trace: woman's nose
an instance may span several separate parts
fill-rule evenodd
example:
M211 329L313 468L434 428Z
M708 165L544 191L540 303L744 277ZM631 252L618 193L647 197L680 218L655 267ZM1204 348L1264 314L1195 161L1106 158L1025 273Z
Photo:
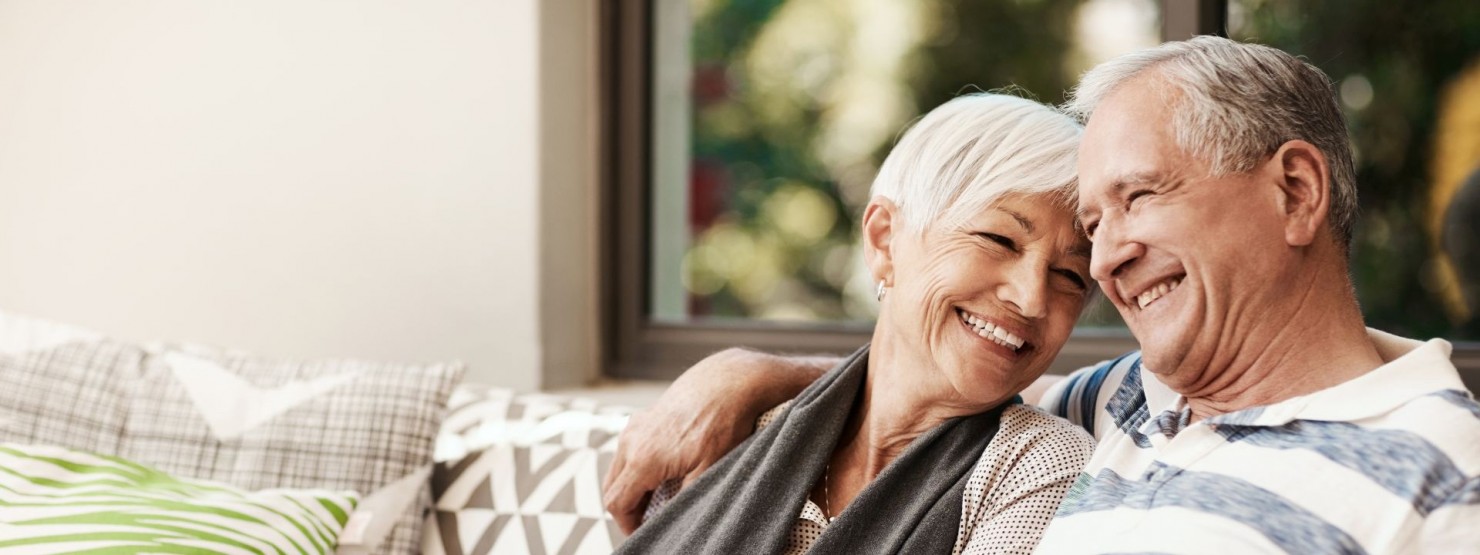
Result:
M1011 272L999 287L997 293L1000 300L1013 306L1016 311L1025 318L1036 319L1046 316L1049 279L1049 273L1046 268L1039 270L1028 264L1017 264L1017 271Z

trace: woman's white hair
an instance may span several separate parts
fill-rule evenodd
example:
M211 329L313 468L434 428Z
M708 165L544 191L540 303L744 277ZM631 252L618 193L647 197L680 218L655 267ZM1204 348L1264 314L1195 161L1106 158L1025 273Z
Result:
M1331 181L1329 222L1339 243L1349 250L1358 208L1354 165L1347 130L1331 82L1322 71L1290 54L1270 47L1210 36L1201 36L1123 55L1098 65L1084 75L1064 110L1087 122L1097 105L1120 85L1153 69L1174 88L1170 99L1175 143L1185 152L1209 163L1213 178L1247 172L1264 162L1285 142L1299 138L1316 146L1326 157Z
M872 195L891 199L900 209L905 229L920 234L931 224L958 225L1009 195L1042 195L1047 201L1072 210L1075 201L1077 149L1083 128L1072 118L1044 104L1009 95L985 93L960 96L929 112L906 131L884 162L872 185Z

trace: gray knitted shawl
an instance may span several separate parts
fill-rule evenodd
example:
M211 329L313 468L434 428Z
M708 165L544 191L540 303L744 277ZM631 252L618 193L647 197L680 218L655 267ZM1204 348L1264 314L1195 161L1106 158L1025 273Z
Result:
M866 381L868 349L866 345L808 388L777 419L742 443L682 492L665 509L638 529L615 553L734 554L781 554L809 493L822 474ZM901 456L888 465L828 527L814 545L810 553L839 554L950 553L958 540L963 492L972 469L997 430L1003 405L981 414L949 420L915 439Z

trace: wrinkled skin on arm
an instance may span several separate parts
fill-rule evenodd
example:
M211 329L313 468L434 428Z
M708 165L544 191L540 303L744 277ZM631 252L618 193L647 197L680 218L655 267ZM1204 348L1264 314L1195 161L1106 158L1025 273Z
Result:
M669 479L682 479L685 486L754 432L754 422L765 411L792 398L841 360L833 357L785 357L741 349L730 349L711 355L688 370L670 386L653 406L634 414L620 436L615 457L603 485L605 507L625 532L630 534L639 526L652 491Z

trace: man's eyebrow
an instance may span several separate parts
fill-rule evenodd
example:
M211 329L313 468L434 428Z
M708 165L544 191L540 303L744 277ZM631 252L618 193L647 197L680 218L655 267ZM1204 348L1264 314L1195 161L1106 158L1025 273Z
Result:
M1126 189L1140 185L1146 185L1165 182L1167 177L1159 173L1155 172L1143 171L1125 175L1116 180L1111 186L1111 197L1118 198L1124 195Z
M1114 187L1118 190L1134 185L1146 184L1160 182L1165 180L1165 176L1159 172L1153 171L1138 171L1126 175L1118 179Z
M1075 226L1083 232L1082 224L1094 211L1083 209L1082 204L1076 208L1075 217Z
M997 209L1011 216L1024 230L1026 232L1030 234L1034 233L1036 227L1032 221L1019 213L1005 208L997 207Z
M1133 186L1164 182L1164 176L1158 172L1148 171L1140 171L1121 176L1110 185L1110 197L1117 198L1123 196L1125 189ZM1076 216L1079 221L1083 221L1087 216L1091 215L1092 211L1086 210L1081 207L1076 209Z

